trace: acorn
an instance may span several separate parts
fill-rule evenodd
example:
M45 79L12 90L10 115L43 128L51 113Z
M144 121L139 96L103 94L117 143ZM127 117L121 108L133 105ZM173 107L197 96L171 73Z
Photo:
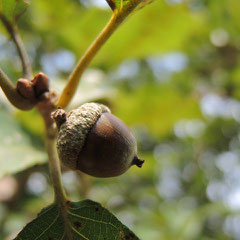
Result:
M125 123L111 113L108 107L104 105L96 103L86 103L78 108L67 113L63 109L59 109L54 112L52 116L56 122L59 132L57 142L57 147L59 158L63 164L73 170L79 170L91 176L104 178L118 176L124 173L133 165L137 165L140 168L145 161L137 157L137 144L134 137Z

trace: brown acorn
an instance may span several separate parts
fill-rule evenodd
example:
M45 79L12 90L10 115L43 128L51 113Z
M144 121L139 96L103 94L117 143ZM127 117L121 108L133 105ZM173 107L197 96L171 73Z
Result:
M134 137L126 125L120 119L113 115L107 107L103 105L95 103L86 103L78 108L67 113L63 109L59 109L54 112L53 117L58 125L59 133L57 143L58 155L63 164L74 170L79 170L92 176L99 177L112 177L122 175L130 166L135 165L141 167L144 162L144 160L137 158L137 145Z

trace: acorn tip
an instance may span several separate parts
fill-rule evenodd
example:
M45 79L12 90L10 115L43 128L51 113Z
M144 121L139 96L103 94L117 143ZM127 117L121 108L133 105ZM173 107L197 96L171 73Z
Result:
M135 156L133 160L133 165L135 165L140 168L141 168L143 164L145 161L146 160L141 159L136 156Z

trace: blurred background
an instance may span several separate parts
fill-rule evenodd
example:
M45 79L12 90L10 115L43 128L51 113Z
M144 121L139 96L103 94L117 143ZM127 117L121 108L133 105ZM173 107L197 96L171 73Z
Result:
M87 101L99 101L110 106L114 114L126 122L137 138L140 156L147 160L141 170L133 166L126 174L119 177L106 179L98 179L63 169L63 180L69 196L76 201L88 198L99 202L113 213L143 240L214 240L240 239L240 69L240 2L236 0L156 0L155 2L134 14L128 20L105 45L84 75L77 93L69 109L76 107ZM25 224L34 218L39 211L53 200L53 196L44 149L44 130L43 123L36 110L26 112L18 111L11 106L1 91L0 99L0 239L12 239ZM69 74L82 54L104 26L112 14L104 0L59 0L43 1L31 0L30 7L18 24L35 72L42 71L50 77L52 87L61 91ZM21 77L21 66L14 45L10 42L4 29L0 24L0 65L14 82Z

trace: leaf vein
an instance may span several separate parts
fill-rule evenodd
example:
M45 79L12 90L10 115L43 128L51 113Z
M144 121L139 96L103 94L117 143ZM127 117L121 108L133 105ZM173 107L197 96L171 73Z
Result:
M50 229L53 224L55 224L55 223L57 220L59 216L59 212L58 214L54 220L45 230L45 231L42 232L38 237L34 239L35 240L39 239L39 237L41 237L46 231Z
M73 227L72 226L72 230L76 232L77 234L87 240L91 240L87 238L79 232Z
M101 223L108 225L110 225L116 229L118 230L116 226L115 226L111 223L97 220L86 217L81 216L76 214L74 214L68 211L69 214L76 217L91 221Z

